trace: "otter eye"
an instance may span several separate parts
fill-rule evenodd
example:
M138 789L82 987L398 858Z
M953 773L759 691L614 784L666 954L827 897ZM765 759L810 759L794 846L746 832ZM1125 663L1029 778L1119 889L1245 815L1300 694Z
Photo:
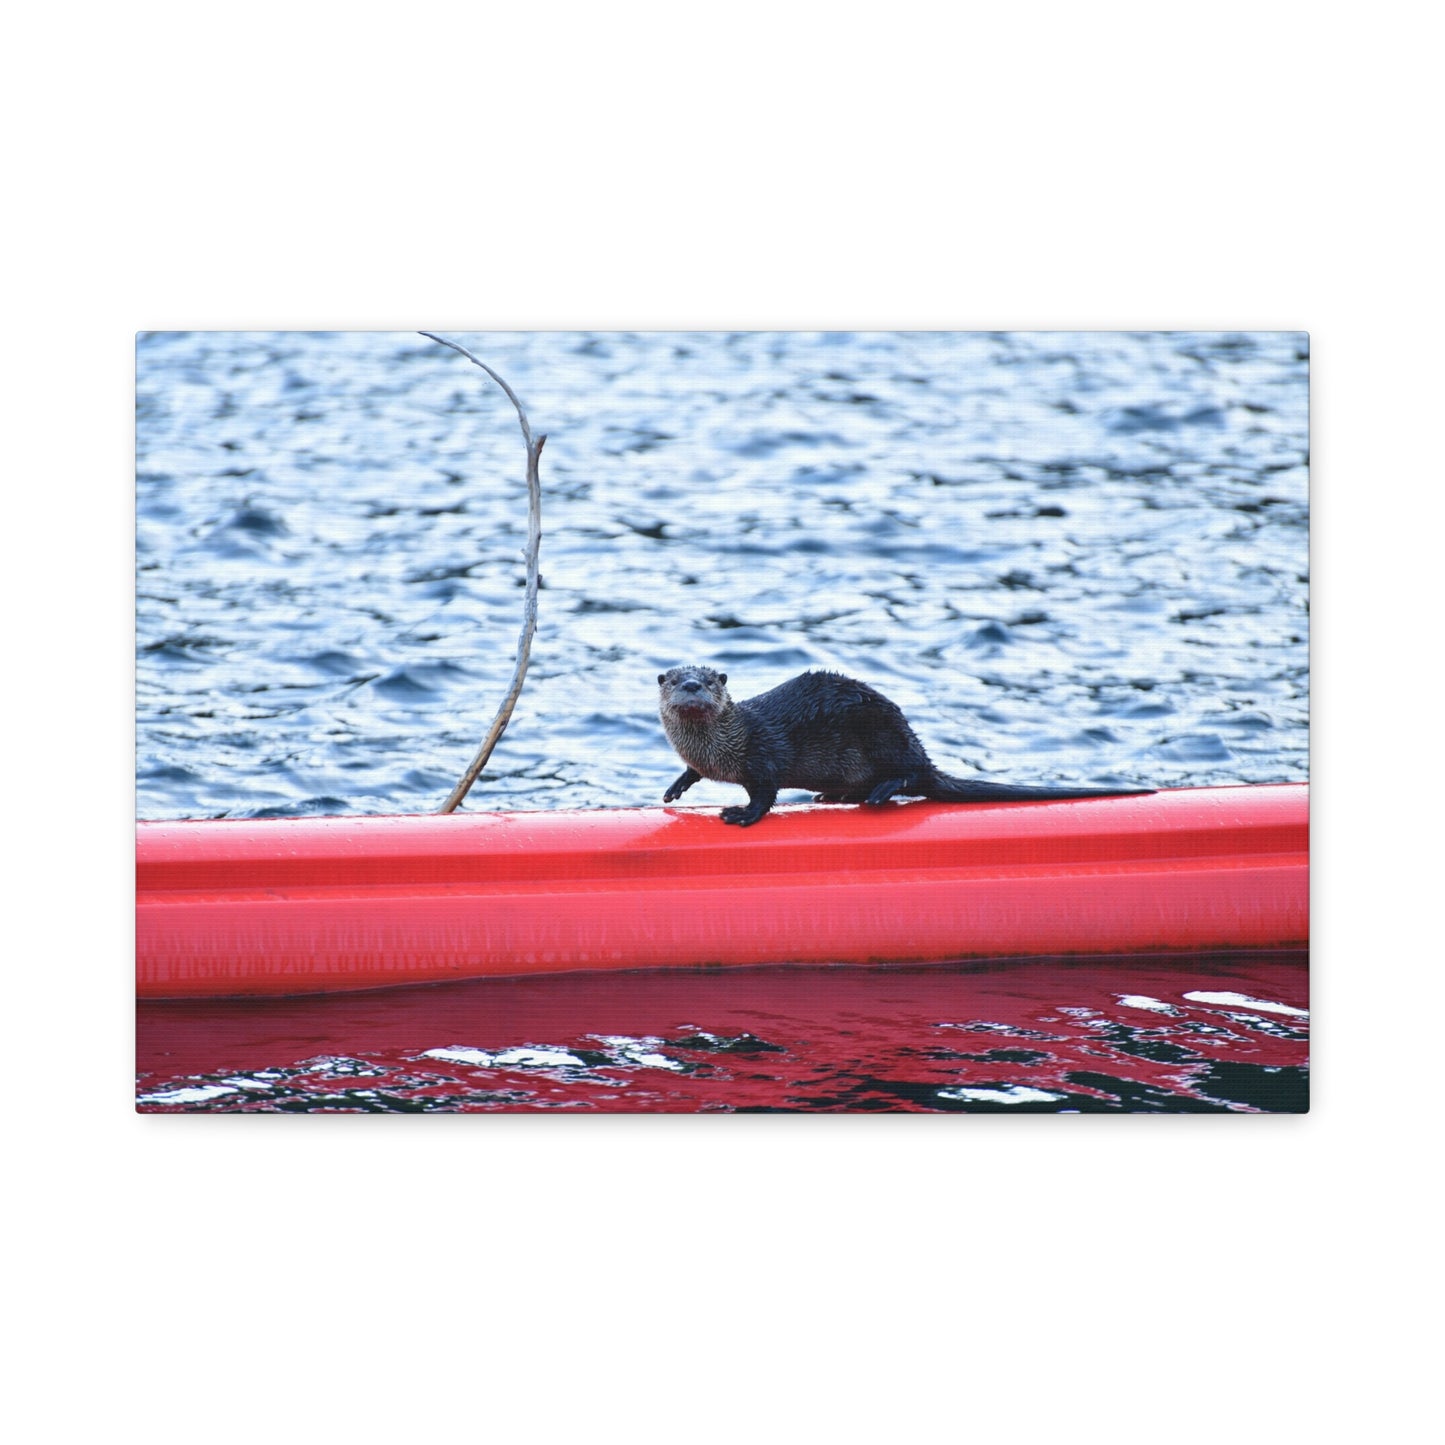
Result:
M659 685L663 684L665 682L666 674L658 674L657 681Z

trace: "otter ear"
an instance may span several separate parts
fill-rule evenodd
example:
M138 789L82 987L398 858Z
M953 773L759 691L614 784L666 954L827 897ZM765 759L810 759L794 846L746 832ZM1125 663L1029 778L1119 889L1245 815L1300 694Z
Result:
M719 674L719 683L725 685L727 682L727 676L724 672Z
M665 673L659 673L657 679L658 684L661 685L664 683L666 675Z

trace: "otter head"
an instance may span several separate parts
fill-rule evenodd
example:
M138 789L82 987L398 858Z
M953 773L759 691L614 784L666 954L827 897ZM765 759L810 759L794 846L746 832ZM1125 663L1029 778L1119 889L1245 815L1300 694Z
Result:
M681 666L659 674L660 710L665 720L670 713L690 723L707 723L732 703L726 688L727 675L704 666Z

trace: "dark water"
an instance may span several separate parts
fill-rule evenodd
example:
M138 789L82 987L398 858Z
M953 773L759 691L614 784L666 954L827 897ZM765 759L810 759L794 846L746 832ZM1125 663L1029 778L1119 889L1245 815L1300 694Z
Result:
M140 1009L138 1105L144 1112L478 1111L1169 1112L1298 1111L1307 1108L1307 969L1302 954L1166 960L1032 961L985 967L908 969L766 969L505 980L264 1003L148 1004Z
M655 674L685 659L723 667L737 696L764 690L806 666L830 666L872 681L905 707L940 765L1013 781L1136 781L1163 787L1307 778L1308 340L1290 334L538 334L456 335L515 387L546 442L540 620L525 692L469 807L613 806L655 803L677 770L655 716ZM411 334L144 335L137 343L137 816L147 818L431 811L468 763L510 680L521 613L526 516L522 442L513 411L492 381L456 353ZM206 1011L142 1009L142 1094L152 1098L236 1068L286 1081L193 1097L178 1107L491 1107L496 1098L600 1108L1279 1107L1302 1087L1304 1043L1242 1026L1245 1043L1294 1051L1248 1086L1229 1070L1259 1060L1200 1047L1210 1018L1117 961L1106 971L1037 973L1039 1008L1071 1066L999 1056L952 1036L968 1022L1014 1027L978 972L928 974L954 991L910 1013L896 979L827 972L793 995L786 1035L740 1023L730 981L657 1013L666 979L474 985L472 1019L547 998L512 1031L422 1032L368 1053L352 1037L373 1005L298 1002L311 1053L261 1032L237 1061L146 1052L155 1028L223 1044ZM917 1025L907 1039L840 1028L833 999L849 989L879 990L863 1012ZM1288 973L1233 992L1303 1006L1305 971L1297 959ZM516 1050L573 1055L577 1064L504 1063ZM1002 1105L948 1089L1035 1089ZM1154 1043L1196 1053L1171 1071L1147 1052ZM736 789L702 783L689 802L736 802ZM1146 993L1186 1012L1141 1011L1116 1000ZM487 1054L486 1066L427 1054L453 1045ZM1122 1089L1081 1082L1102 1039L1109 1055L1094 1072ZM398 994L373 1006L386 1016L423 1006ZM582 996L609 1022L566 1012ZM764 972L736 984L773 995Z

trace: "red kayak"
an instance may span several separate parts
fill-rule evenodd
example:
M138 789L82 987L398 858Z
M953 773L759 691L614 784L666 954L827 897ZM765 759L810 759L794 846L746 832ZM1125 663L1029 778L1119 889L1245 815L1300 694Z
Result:
M472 978L576 971L803 964L923 963L990 957L1128 954L1303 946L1308 939L1308 791L1305 783L1166 791L1151 795L1048 802L781 807L747 831L721 824L716 809L673 808L139 823L137 827L137 992L142 999L308 994Z

